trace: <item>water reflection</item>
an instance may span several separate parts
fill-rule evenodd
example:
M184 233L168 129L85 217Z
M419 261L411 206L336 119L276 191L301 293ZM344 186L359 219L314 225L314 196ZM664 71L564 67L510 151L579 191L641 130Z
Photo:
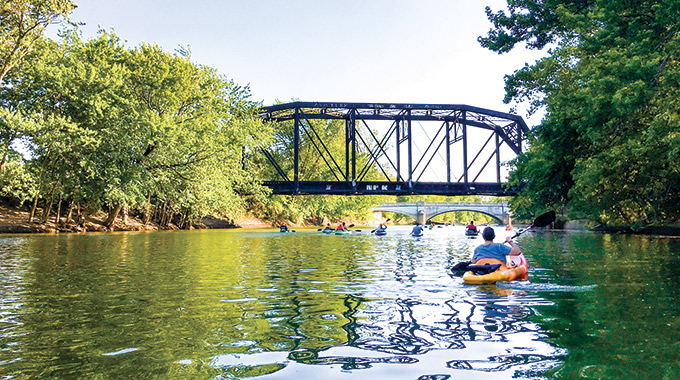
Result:
M459 277L448 275L451 265L466 259L479 241L465 238L462 230L451 227L428 231L423 238L413 239L408 228L394 227L385 238L371 235L329 236L307 231L282 235L277 232L217 231L11 237L0 237L0 377L103 378L310 378L387 378L391 379L522 378L598 376L614 378L621 370L640 371L603 364L615 357L641 365L641 360L678 363L678 319L677 260L678 244L667 241L579 234L523 235L520 243L529 258L531 282L481 287L464 285ZM659 377L676 374L677 365L671 364L659 369L647 369ZM620 254L632 249L648 256ZM642 325L648 330L644 338L639 331Z

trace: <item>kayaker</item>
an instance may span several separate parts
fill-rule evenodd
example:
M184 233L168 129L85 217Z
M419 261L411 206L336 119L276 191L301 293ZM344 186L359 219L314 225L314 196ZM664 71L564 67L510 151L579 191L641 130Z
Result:
M417 236L422 234L423 232L423 228L417 221L414 227L411 234Z
M467 231L468 230L477 232L477 228L473 221L471 221L469 225L466 226Z
M345 224L346 226L345 222L342 222L341 225L340 223L336 229L336 231L339 231L346 230Z
M376 230L377 233L380 233L386 231L386 225L382 223L381 222L379 226Z
M282 222L281 226L280 227L280 232L288 232L289 230L285 223L286 222Z
M505 266L507 260L507 256L517 256L521 254L521 250L513 241L511 237L506 237L506 242L510 245L506 245L501 243L493 243L495 236L495 230L491 227L487 227L482 231L482 236L484 240L484 243L476 248L475 249L471 262L475 264L484 259L484 264L488 263L493 264L493 260L496 260Z
M325 228L324 228L323 232L329 232L333 230L330 223L329 222Z

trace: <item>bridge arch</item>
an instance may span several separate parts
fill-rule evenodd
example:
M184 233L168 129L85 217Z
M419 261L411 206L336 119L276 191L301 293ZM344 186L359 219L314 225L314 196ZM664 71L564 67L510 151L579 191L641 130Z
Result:
M384 203L373 208L373 211L392 212L398 213L409 216L415 219L420 223L424 223L434 217L445 213L457 211L468 211L481 213L490 216L504 224L508 224L510 220L510 210L507 202L497 203L464 203L460 202L438 203L426 203L421 201L412 203Z
M475 212L486 215L491 217L500 224L508 224L509 220L505 220L500 217L489 212L483 211L464 209L457 209L453 210L440 212L432 215L427 215L427 220L425 221L428 221L439 215L440 215L452 212L461 211L471 212Z

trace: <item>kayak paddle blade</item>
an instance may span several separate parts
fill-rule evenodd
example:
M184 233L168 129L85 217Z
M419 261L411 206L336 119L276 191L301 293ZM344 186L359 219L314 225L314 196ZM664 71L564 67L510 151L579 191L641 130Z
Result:
M525 229L518 232L512 237L513 239L525 232L532 229L532 228L545 227L549 225L555 221L556 215L555 211L550 211L543 214L536 218L530 226Z
M533 227L544 227L549 225L554 222L556 218L556 214L555 211L550 211L548 212L543 214L536 218L532 224Z

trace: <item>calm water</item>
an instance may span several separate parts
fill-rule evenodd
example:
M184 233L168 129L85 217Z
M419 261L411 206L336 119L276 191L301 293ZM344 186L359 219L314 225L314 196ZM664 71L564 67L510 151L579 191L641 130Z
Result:
M407 227L390 227L388 237L376 237L366 231L349 236L325 236L312 229L286 235L271 231L215 230L176 232L41 236L0 236L0 378L121 379L217 379L258 377L264 379L406 379L410 380L481 379L680 379L680 239L562 232L526 233L517 240L530 262L529 282L469 287L447 270L452 265L467 258L481 239L465 238L461 227L434 229L421 238L410 238Z

